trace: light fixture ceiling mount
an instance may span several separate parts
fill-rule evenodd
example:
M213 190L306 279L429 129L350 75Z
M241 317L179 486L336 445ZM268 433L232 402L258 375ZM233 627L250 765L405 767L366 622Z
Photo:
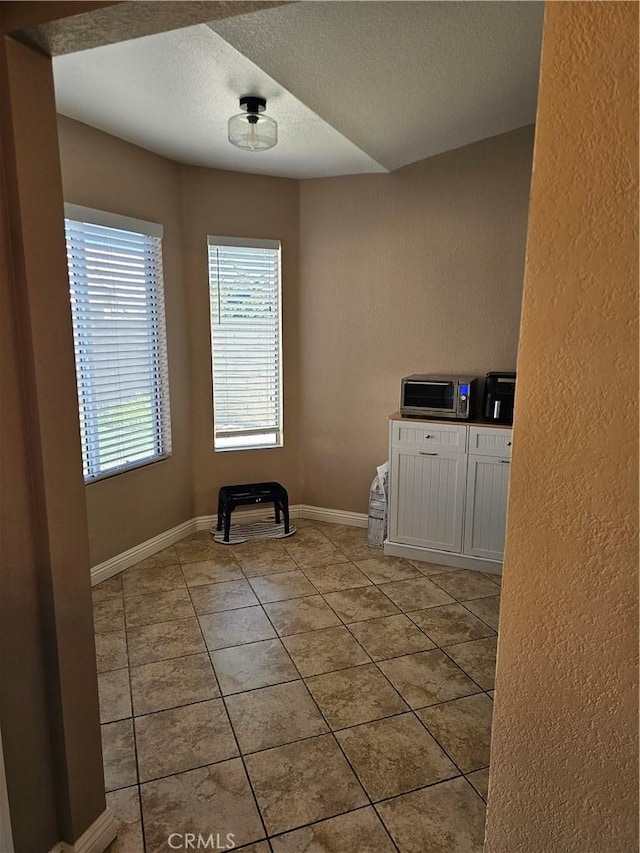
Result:
M233 145L244 150L254 151L267 150L275 146L278 140L277 129L277 122L265 114L266 106L266 99L256 96L247 95L240 98L240 107L244 112L230 117L228 124L228 139Z

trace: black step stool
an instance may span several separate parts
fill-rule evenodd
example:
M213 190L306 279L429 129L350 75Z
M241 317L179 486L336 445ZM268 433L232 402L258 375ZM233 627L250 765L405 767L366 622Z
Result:
M221 531L224 523L224 541L228 543L231 523L231 515L235 507L265 503L273 503L275 512L275 523L280 525L280 512L284 517L285 535L289 535L289 512L288 493L282 485L276 482L264 482L255 484L233 485L221 487L219 491L217 521L217 531Z

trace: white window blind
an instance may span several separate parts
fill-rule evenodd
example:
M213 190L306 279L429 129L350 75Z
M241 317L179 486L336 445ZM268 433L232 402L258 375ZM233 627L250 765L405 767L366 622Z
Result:
M162 262L162 226L66 204L65 223L83 460L85 482L147 463L169 455L171 448Z
M281 446L282 440L281 290L280 259L280 242L209 236L208 242L214 410L215 450L229 450Z

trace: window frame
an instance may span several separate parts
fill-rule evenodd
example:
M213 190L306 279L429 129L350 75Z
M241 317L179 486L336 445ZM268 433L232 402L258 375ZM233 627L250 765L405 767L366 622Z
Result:
M284 444L283 345L283 317L282 304L283 300L282 245L281 240L247 237L234 237L218 235L207 235L207 269L211 358L211 378L213 413L213 452L220 453L243 451L270 450L282 448ZM248 440L246 444L221 446L217 437L216 423L215 380L214 326L212 320L213 311L211 300L212 293L210 248L216 246L229 248L252 249L269 249L277 251L277 303L278 311L277 334L278 390L277 409L277 429L258 429L244 432L242 436ZM274 443L251 443L252 434L255 437L274 434L275 439ZM234 439L232 434L220 438Z
M155 358L157 366L153 387L156 393L160 392L160 399L152 406L154 434L152 440L154 447L153 455L121 464L102 472L95 468L95 454L90 450L91 442L96 442L96 430L90 426L82 428L83 417L88 407L81 402L88 392L87 371L79 371L78 350L76 338L77 319L76 310L72 301L73 285L71 273L69 279L70 306L74 343L74 361L76 373L76 389L82 450L83 474L85 486L140 468L166 461L172 456L172 432L169 381L169 369L164 286L163 239L164 229L161 224L65 202L64 208L65 228L65 247L69 264L69 251L66 230L66 220L74 224L104 227L159 240L158 262L153 264L154 286L152 297L154 308L145 318L157 351ZM83 382L87 383L86 390L82 386Z

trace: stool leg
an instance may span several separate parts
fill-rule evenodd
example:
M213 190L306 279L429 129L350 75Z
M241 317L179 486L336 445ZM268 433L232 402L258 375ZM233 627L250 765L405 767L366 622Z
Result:
M231 514L232 510L230 506L227 505L226 510L224 517L224 541L229 542L230 529L231 523Z
M282 500L284 518L285 528L285 534L288 534L290 531L289 516L288 495L285 495Z
M222 528L223 510L222 502L219 498L218 504L217 517L217 521L216 530L221 532Z
M275 521L278 526L280 523L280 503L278 499L276 499L275 501L274 499Z

